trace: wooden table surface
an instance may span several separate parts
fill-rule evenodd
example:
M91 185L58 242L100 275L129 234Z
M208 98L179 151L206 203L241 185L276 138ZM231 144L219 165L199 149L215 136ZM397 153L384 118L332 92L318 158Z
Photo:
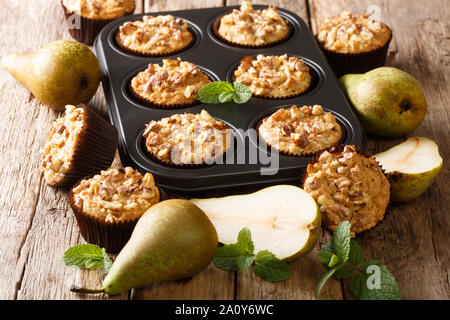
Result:
M449 119L450 47L449 8L447 0L346 0L342 1L326 0L259 0L255 3L270 4L291 10L304 19L314 32L320 19L335 15L344 10L363 12L380 9L381 20L393 29L394 37L390 47L388 64L409 72L421 81L428 103L428 113L423 123L408 136L425 136L437 142L444 164L438 179L425 194L415 201L405 204L391 204L383 221L373 229L357 237L367 259L379 259L387 265L395 276L405 299L450 299L449 274L449 168ZM4 70L0 70L0 260L0 299L107 299L104 295L85 296L72 293L68 289L72 283L93 287L99 287L104 276L102 271L83 271L64 265L61 258L65 250L71 246L84 243L68 203L66 192L55 190L47 186L40 171L40 150L44 144L46 133L52 121L63 114L42 105ZM164 283L122 294L113 299L315 299L314 288L325 271L317 260L316 254L331 235L323 230L319 243L312 253L292 263L293 275L291 279L275 284L263 281L249 272L232 273L220 270L211 265L203 272L186 282ZM10 53L35 50L54 40L70 38L58 0L11 1L0 0L0 56ZM238 4L239 0L192 0L150 1L138 0L136 13L232 5ZM325 299L352 299L351 293L345 283L331 279L324 289L321 297ZM376 154L404 140L369 137L369 151ZM101 88L90 104L106 116L106 105ZM114 165L121 165L117 156Z

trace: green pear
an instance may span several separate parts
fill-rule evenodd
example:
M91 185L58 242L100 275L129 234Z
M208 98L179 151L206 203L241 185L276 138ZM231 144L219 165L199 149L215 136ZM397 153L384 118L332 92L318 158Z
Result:
M9 72L23 85L28 88L35 97L42 103L56 110L63 110L67 104L76 105L82 103L87 103L94 95L99 85L101 75L98 60L91 50L86 46L80 43L73 41L60 40L53 42L37 51L33 52L18 54L13 54L5 56L1 59L0 66Z
M420 137L412 137L384 152L375 155L375 159L379 162L389 180L391 187L391 200L398 202L406 202L415 199L425 192L434 181L441 170L443 161L439 153L438 147L435 142L429 139Z
M362 125L367 132L382 136L395 137L404 135L415 129L423 120L426 114L427 106L426 99L424 95L420 84L413 76L399 69L390 67L381 67L362 74L348 74L341 77L339 82L351 103Z
M241 229L247 227L251 232L255 252L268 249L280 259L290 261L308 253L313 249L317 242L320 231L321 221L321 215L317 204L313 198L301 188L290 185L277 185L260 190L250 194L229 196L220 198L200 199L194 199L190 200L206 213L213 223L218 233L219 241L224 244L231 244L235 242Z

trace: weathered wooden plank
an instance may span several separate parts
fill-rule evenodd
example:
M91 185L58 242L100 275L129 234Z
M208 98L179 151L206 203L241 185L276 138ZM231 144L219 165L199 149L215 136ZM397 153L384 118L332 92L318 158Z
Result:
M428 102L428 113L423 123L407 136L423 136L435 140L440 148L441 155L444 159L444 167L435 184L419 199L407 204L391 204L383 222L370 231L361 234L358 239L368 259L380 259L390 268L397 279L405 299L448 299L450 294L449 283L449 258L448 237L449 223L448 214L449 166L448 162L449 152L447 145L449 134L448 92L449 70L449 41L448 37L449 27L448 22L449 10L447 2L443 0L419 1L414 2L403 0L392 1L376 0L349 1L311 0L310 5L312 25L315 31L318 23L323 17L335 16L345 9L356 13L369 11L374 12L379 11L381 20L389 25L393 30L394 37L390 47L388 65L397 67L410 73L421 82ZM404 140L403 138L391 139L369 136L369 152L376 153L382 151ZM346 297L352 296L346 289Z

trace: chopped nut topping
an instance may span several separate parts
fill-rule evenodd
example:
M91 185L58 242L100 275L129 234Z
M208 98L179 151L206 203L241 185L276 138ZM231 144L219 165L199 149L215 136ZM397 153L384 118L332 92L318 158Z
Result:
M141 174L130 167L126 167L123 171L122 169L111 168L89 179L82 180L72 191L74 203L84 213L95 217L99 217L103 219L107 222L114 222L134 220L140 217L148 209L159 201L159 191L156 185L152 174L146 173L143 177Z
M334 145L341 139L342 134L342 130L336 119L332 114L324 112L321 106L317 105L313 106L304 106L300 108L294 105L289 109L282 108L267 118L265 118L259 127L259 135L263 138L266 143L282 152L300 156L315 153L321 151Z
M64 6L69 10L89 19L115 19L130 14L134 11L135 7L135 0L63 0Z

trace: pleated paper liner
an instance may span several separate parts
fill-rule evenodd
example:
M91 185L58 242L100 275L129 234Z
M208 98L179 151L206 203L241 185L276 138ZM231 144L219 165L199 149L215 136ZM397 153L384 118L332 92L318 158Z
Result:
M345 141L347 137L347 131L345 126L336 118L336 121L341 128L341 137L338 142L330 146L315 152L307 152L299 155L288 151L283 151L265 141L265 139L261 136L259 132L259 128L262 123L266 118L264 118L257 123L255 127L256 131L258 135L258 138L266 144L270 152L272 152L272 148L276 150L281 154L287 155L295 157L314 157L314 156L323 152L327 150L330 150L336 146L338 146L345 142Z
M214 22L212 26L212 30L214 34L217 38L223 42L232 46L244 48L265 48L275 46L285 41L290 38L293 32L293 27L289 21L287 21L289 30L285 36L275 41L270 42L260 45L256 45L242 44L230 41L220 35L218 31L220 26L220 24L222 17L230 13L226 13L217 18Z
M107 24L116 19L90 19L83 16L75 12L70 11L64 4L62 0L61 0L61 4L63 8L65 17L69 28L69 33L74 39L87 45L92 45L96 37L100 32ZM133 13L134 9L133 10L125 15L129 15Z
M351 53L340 53L328 50L322 47L322 49L326 57L337 77L339 77L345 74L360 73L364 73L376 68L381 67L385 65L389 46L392 38L392 31L391 36L387 42L380 48L367 52L357 54Z
M181 48L174 50L169 50L165 52L157 53L152 53L144 52L132 49L124 45L120 39L119 35L119 31L118 30L115 37L115 41L119 48L125 52L134 55L144 57L161 57L168 56L182 52L192 47L196 40L195 32L189 31L192 36L192 38L190 42L185 46Z
M90 108L85 105L78 105L77 108L84 108L85 120L81 129L78 140L74 148L73 156L70 169L59 182L51 186L57 188L70 188L84 177L93 175L109 167L114 159L118 142L118 136L117 129Z

